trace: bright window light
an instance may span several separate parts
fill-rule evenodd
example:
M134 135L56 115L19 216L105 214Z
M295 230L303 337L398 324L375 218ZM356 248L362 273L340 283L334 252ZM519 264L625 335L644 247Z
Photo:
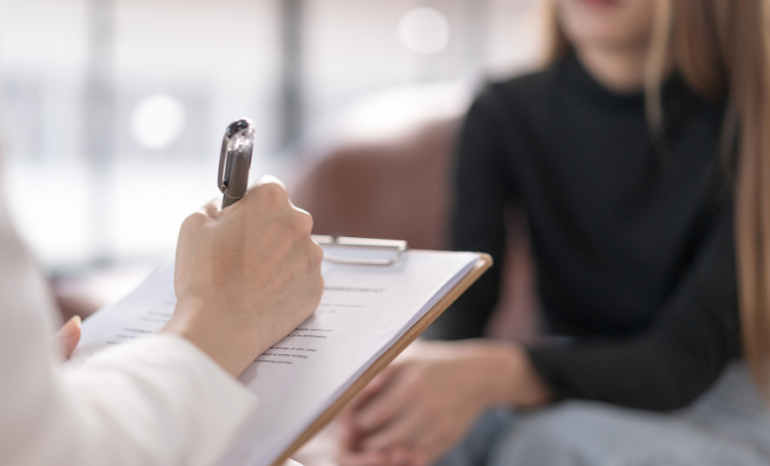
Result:
M156 94L145 98L138 103L132 112L130 120L130 128L132 136L139 145L148 149L158 150L166 148L175 142L183 131L185 123L185 112L184 107L178 99L166 94Z
M440 12L431 8L417 8L406 13L400 20L398 30L398 36L402 43L409 49L417 53L424 54L435 54L445 49L450 39L450 29L449 24L445 16Z

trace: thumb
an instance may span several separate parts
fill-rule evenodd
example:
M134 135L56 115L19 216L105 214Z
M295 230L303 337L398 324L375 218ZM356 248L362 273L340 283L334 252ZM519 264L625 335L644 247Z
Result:
M69 358L79 342L81 335L81 318L77 315L69 319L56 334L54 337L55 343L61 355L65 360Z

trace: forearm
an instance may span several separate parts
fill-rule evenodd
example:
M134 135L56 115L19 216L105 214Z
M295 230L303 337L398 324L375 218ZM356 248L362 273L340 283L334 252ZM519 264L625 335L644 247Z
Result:
M699 347L692 342L673 339L662 339L653 334L628 341L586 343L573 347L565 346L546 348L536 348L529 351L537 369L549 383L558 399L584 399L604 402L631 408L664 411L681 408L692 402L714 382L730 360L738 355L736 348L726 347L724 342L715 338Z

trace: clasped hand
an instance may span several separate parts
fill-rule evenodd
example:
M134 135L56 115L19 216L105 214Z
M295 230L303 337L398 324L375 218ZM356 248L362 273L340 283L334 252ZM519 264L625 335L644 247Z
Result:
M416 342L363 390L341 415L342 435L339 461L344 466L426 466L432 463L459 441L469 430L476 419L484 410L495 405L507 405L513 407L534 407L548 400L548 391L533 370L525 353L518 345L488 340L468 340L459 342Z

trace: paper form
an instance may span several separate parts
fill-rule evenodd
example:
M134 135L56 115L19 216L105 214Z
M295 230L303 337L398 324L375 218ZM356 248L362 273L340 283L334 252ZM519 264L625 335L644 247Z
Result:
M227 466L268 466L361 375L469 271L479 258L479 254L418 251L409 251L396 264L389 266L358 266L324 263L322 267L325 289L321 302L314 314L285 338L259 356L239 379L259 396L259 407L221 464ZM100 349L156 332L172 317L176 301L173 291L173 262L161 267L138 289L122 301L99 312L83 323L81 342L71 359L72 364L79 364Z

